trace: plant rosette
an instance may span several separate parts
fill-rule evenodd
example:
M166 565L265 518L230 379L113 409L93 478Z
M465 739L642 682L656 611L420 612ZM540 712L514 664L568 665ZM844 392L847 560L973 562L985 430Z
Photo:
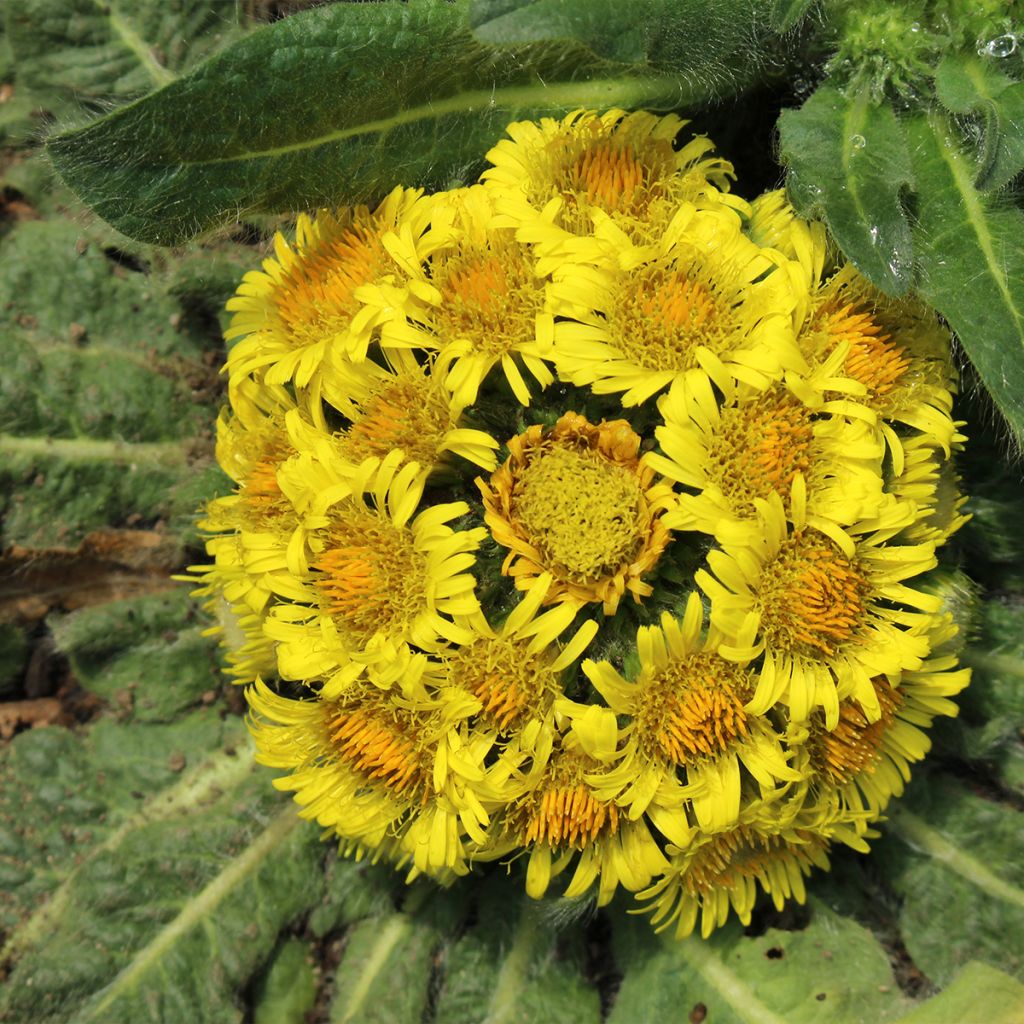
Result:
M300 216L293 243L279 235L261 269L248 272L230 303L229 401L218 427L218 460L238 486L206 508L209 563L191 570L219 624L234 680L245 685L258 761L285 771L275 782L350 853L383 858L446 883L480 863L526 856L526 891L538 899L552 888L607 904L620 886L636 896L658 927L708 935L734 912L747 923L760 889L777 905L805 898L805 878L837 842L865 852L873 827L929 748L928 728L969 680L956 658L957 631L933 576L937 550L964 521L952 456L964 441L951 414L955 379L948 332L921 302L884 297L836 253L821 224L799 219L777 191L747 202L730 193L733 169L676 117L613 110L510 125L478 184L435 194L397 187L380 205Z

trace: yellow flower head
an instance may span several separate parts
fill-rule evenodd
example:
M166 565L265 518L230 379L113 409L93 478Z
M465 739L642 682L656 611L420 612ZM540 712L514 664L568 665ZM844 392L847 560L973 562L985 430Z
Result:
M697 530L718 536L756 518L756 502L778 495L788 515L791 491L799 474L806 491L807 516L847 526L878 515L886 500L882 470L885 443L869 423L818 410L781 382L761 389L741 384L715 390L703 374L693 373L681 378L658 403L664 424L655 430L663 455L652 453L646 459L655 470L689 489L678 497L665 517L666 525L678 530Z
M542 574L532 581L522 599L510 612L499 630L495 631L482 616L472 617L468 623L471 631L460 646L449 649L443 658L449 683L471 693L480 703L479 725L497 735L521 730L529 723L547 719L556 698L563 694L562 680L566 672L579 658L598 630L593 620L583 622L561 647L556 642L575 619L575 607L562 604L543 613L539 611L553 585L550 574Z
M745 812L742 820L722 831L696 834L687 848L676 851L664 876L638 895L641 900L648 901L653 923L659 931L673 927L677 939L689 936L700 920L701 935L705 938L726 922L732 910L744 925L749 924L759 888L769 895L778 910L791 898L802 904L806 899L805 878L814 867L828 870L829 836L812 820L804 826L794 821L770 822L768 805L754 805Z
M509 459L487 481L477 480L484 502L485 520L496 542L510 549L502 568L523 589L542 572L551 572L556 582L547 600L601 601L606 614L613 614L626 590L638 601L653 590L642 578L654 568L671 535L659 519L658 506L669 490L655 482L654 473L638 461L640 438L623 419L594 425L574 413L566 413L549 432L536 425L508 441Z
M448 226L447 243L434 245L428 253L408 232L404 240L393 240L393 250L410 276L410 295L400 315L383 329L384 346L437 349L448 370L447 382L459 407L471 406L490 371L499 366L515 397L524 405L530 405L530 391L519 368L521 362L543 388L554 379L543 358L549 347L553 321L547 310L544 278L538 273L537 260L529 248L516 240L513 230L495 226L490 196L478 185L437 202L436 218Z
M682 621L665 612L658 627L641 627L636 638L640 667L636 680L628 681L608 662L585 661L583 669L615 714L626 716L619 762L602 780L602 789L608 787L629 810L630 819L649 811L653 823L671 840L679 843L689 827L689 813L702 829L714 831L734 823L739 818L744 772L764 790L773 790L779 782L800 780L788 763L779 737L769 721L745 711L756 687L756 676L744 663L722 657L718 650L723 636L713 627L702 640L703 611L699 595L690 593ZM753 640L753 622L740 642Z
M954 377L948 330L940 326L935 313L916 300L891 300L868 283L849 263L823 281L815 280L814 270L809 269L811 296L810 308L797 340L811 365L819 364L840 347L845 354L841 372L864 390L856 401L879 416L899 470L902 458L902 444L891 424L906 424L925 435L948 456L956 433L951 414ZM822 253L811 255L812 265L821 266Z
M958 667L955 655L934 653L917 668L891 677L872 678L880 714L870 721L858 701L849 698L841 702L839 723L829 731L821 713L816 711L806 725L796 730L790 742L804 745L814 777L812 788L823 794L837 789L844 806L858 812L867 808L873 817L883 813L892 798L900 796L910 776L910 765L923 759L932 745L925 730L938 715L955 716L959 708L950 700L969 683L970 670ZM929 638L933 651L956 629L940 618L932 626Z
M441 469L452 455L461 456L482 469L491 470L495 467L498 443L484 431L460 426L461 411L448 380L453 353L429 358L421 365L408 350L394 350L383 354L381 363L369 359L358 363L341 359L333 377L330 397L334 408L349 421L338 433L336 448L341 458L356 465L371 457L383 458L396 449L402 450L407 458L429 471Z
M204 511L208 564L191 569L249 705L258 758L347 855L380 859L446 885L483 862L518 863L528 895L542 898L561 877L565 895L608 903L621 887L638 899L658 927L708 935L732 914L749 923L760 894L777 906L805 898L805 878L838 842L865 853L872 828L929 748L928 729L966 683L939 577L928 577L965 517L953 457L965 442L954 419L949 335L917 300L886 298L846 264L822 224L799 219L780 192L747 203L728 194L733 169L676 117L609 110L510 125L480 182L433 195L397 187L379 206L299 217L294 244L277 237L273 256L245 277L230 305L227 405L218 425L217 458L235 487Z
M469 511L465 502L437 504L416 514L425 482L417 464L404 462L403 454L397 450L383 460L367 459L356 478L347 477L315 494L304 522L289 541L287 555L292 580L266 627L277 644L281 674L292 679L322 678L341 669L338 684L349 678L346 668L353 658L367 657L381 641L410 642L428 650L466 635L453 619L478 612L474 578L469 571L484 529L456 530L447 524Z
M241 339L230 352L228 368L232 380L255 374L272 384L294 383L305 388L318 374L330 348L342 348L354 358L363 358L374 329L387 318L387 309L373 287L389 279L397 269L382 241L386 233L404 228L415 236L427 227L430 202L417 190L396 189L372 212L366 207L321 212L314 218L299 216L294 246L279 233L274 238L274 257L264 260L262 271L249 271L227 308L234 314L225 335L228 340Z
M563 234L589 234L593 210L610 216L641 238L649 233L653 222L667 222L681 201L728 202L742 209L746 204L726 195L733 172L731 164L713 154L713 144L705 137L693 137L676 150L675 143L687 123L674 115L657 117L645 112L628 113L615 109L599 114L578 109L560 121L544 118L539 123L517 122L508 126L509 139L501 140L486 156L492 166L481 177L510 222L529 231L547 210Z
M711 619L727 637L734 638L738 656L764 651L758 686L746 709L760 715L781 700L795 721L804 721L815 707L822 707L829 730L838 724L840 698L855 697L870 721L883 713L871 678L919 668L929 648L919 630L940 607L939 600L901 582L935 565L934 545L885 545L907 520L895 506L888 525L859 534L856 539L835 528L828 535L810 525L798 511L793 528L788 526L781 500L777 495L759 504L761 528L707 556L713 574L699 569L695 580L712 601ZM756 645L747 644L745 634L752 615L758 620Z
M298 524L298 514L280 486L277 471L297 453L286 425L286 417L307 415L283 388L242 380L232 391L234 412L223 411L218 419L216 452L219 464L237 485L234 493L210 501L199 527L209 533L205 548L213 563L188 568L201 585L195 594L206 598L206 606L219 623L209 632L220 635L227 652L230 673L238 684L252 682L258 675L276 673L277 665L273 642L264 632L264 623L274 594L259 553L261 549L284 543Z
M737 217L715 210L701 211L685 204L653 246L635 246L607 219L598 224L596 239L617 238L617 266L604 266L597 248L588 262L566 263L552 271L551 312L557 316L551 357L561 378L601 395L621 393L624 407L642 403L692 369L700 368L713 383L726 387L734 378L759 386L782 375L785 369L803 370L805 363L795 345L793 317L799 301L790 273L769 273L779 258L769 250L761 250L742 233Z
M600 797L588 781L589 775L601 766L602 749L593 747L590 731L576 731L572 714L563 716L565 730L553 732L540 744L531 769L526 775L519 792L509 800L499 822L495 853L520 847L529 851L526 884L527 893L536 898L543 897L552 879L573 865L575 871L563 895L568 898L584 894L596 881L598 906L608 903L620 884L633 893L644 887L668 865L644 820L629 821L612 800ZM602 713L614 737L614 720L607 710Z
M904 455L902 471L890 482L890 490L899 499L913 502L917 509L915 521L906 528L902 536L910 543L929 542L938 546L943 544L971 518L961 511L967 500L959 491L959 479L950 461L944 459L941 450L936 447L930 435L924 433L901 439ZM952 439L955 450L965 439L957 432Z
M464 847L470 834L481 840L488 817L477 799L479 818L455 812L452 796L467 789L464 775L457 780L445 767L454 752L465 761L477 762L476 779L483 779L480 753L463 742L464 724L477 705L455 691L427 687L423 655L406 670L418 676L419 693L399 698L367 682L334 701L317 697L297 701L277 695L259 681L248 692L258 762L291 771L291 775L275 780L276 788L294 791L301 814L336 832L339 838L373 847L391 836L402 839L418 870L432 874L445 870L464 873ZM423 821L428 823L426 840L421 842Z

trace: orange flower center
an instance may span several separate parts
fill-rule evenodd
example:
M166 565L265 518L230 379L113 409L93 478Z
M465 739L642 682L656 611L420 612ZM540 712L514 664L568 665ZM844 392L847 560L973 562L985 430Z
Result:
M872 314L852 304L848 304L837 310L830 310L826 307L819 316L818 327L829 339L825 352L830 351L843 341L848 342L850 346L844 367L846 374L864 384L875 398L885 396L898 385L911 364L910 359L874 319Z
M263 531L274 526L274 522L292 511L292 506L281 490L277 478L277 471L281 464L294 454L294 449L282 425L271 421L262 428L252 432L243 439L238 455L243 460L251 460L251 466L239 486L239 511L246 528L257 531Z
M412 620L422 607L426 590L426 565L424 556L415 549L412 534L371 512L355 512L338 519L330 529L328 546L313 567L320 575L316 583L328 612L340 618L357 639L365 641L379 631L405 633Z
M616 145L608 140L594 144L579 154L565 172L563 191L584 195L588 201L608 212L632 212L637 200L645 193L650 173L631 145Z
M275 500L282 494L277 479L277 470L279 463L272 458L266 458L255 465L243 487L247 499L255 505L259 505L269 501Z
M794 834L798 842L776 835L765 835L747 825L738 825L732 829L713 835L694 855L682 877L682 886L692 896L704 896L731 889L746 878L767 881L772 864L788 861L806 873L811 864L822 864L826 840L810 830L799 830Z
M875 678L872 682L882 712L877 721L869 722L857 702L849 700L841 702L839 722L831 732L825 730L819 713L814 739L811 744L812 760L817 771L826 776L831 783L842 785L861 773L872 774L877 764L877 754L903 700L902 695L883 678Z
M863 620L865 604L870 588L855 562L850 560L829 540L820 534L799 531L785 542L775 560L766 567L761 589L762 631L770 647L802 654L809 657L832 656L854 633Z
M358 707L339 711L332 715L327 725L336 753L369 780L381 782L397 796L418 798L425 802L430 792L429 773L426 769L418 746L396 721L386 717L383 712Z
M530 654L526 643L497 639L482 639L458 649L448 658L449 679L472 693L482 704L481 715L502 731L506 731L525 718L543 716L550 706L551 700L562 692L557 676L548 668L543 659Z
M787 503L796 472L807 473L810 466L809 450L813 439L813 426L809 410L794 398L784 393L767 392L756 399L722 409L720 427L708 445L709 474L728 500L738 505L752 508L754 498L766 498L772 493L779 493Z
M371 456L383 457L395 448L401 448L408 459L427 467L433 465L437 460L446 435L454 423L449 397L444 388L420 369L398 374L384 384L362 407L340 439L342 449L346 457L357 463Z
M550 140L547 150L547 159L541 158L542 166L531 182L529 197L533 205L541 207L554 195L561 195L565 203L563 218L569 230L588 232L592 225L586 206L594 206L611 215L621 214L632 218L642 216L647 212L650 202L664 196L675 172L674 152L669 140L653 138L631 138L595 120L588 124L578 123L574 131L579 133L575 138Z
M577 757L564 754L549 766L548 773L541 785L510 810L509 826L518 834L521 845L545 843L552 847L568 847L581 850L601 837L617 834L619 824L619 810L614 802L597 799L580 777L586 767Z
M381 243L380 232L371 224L357 222L343 229L321 224L324 235L308 249L299 253L299 260L293 265L275 293L275 306L296 346L310 344L344 332L360 306L354 295L358 287L376 280L390 268L390 260Z
M633 722L641 741L651 754L657 754L676 764L685 764L721 754L736 740L748 736L747 716L743 706L750 693L750 687L741 671L716 656L696 653L683 662L672 664L644 686Z
M461 250L465 255L450 257L446 250L434 258L435 282L442 295L442 303L437 314L437 330L443 344L456 341L470 342L473 351L494 359L535 341L536 317L544 303L544 282L533 273L533 258L527 249L515 242L510 233L495 234L488 249Z
M716 352L722 350L733 328L733 317L715 286L697 266L685 269L658 261L640 268L626 279L609 315L609 329L614 342L627 359L650 371L683 370L697 366L695 349L702 345Z

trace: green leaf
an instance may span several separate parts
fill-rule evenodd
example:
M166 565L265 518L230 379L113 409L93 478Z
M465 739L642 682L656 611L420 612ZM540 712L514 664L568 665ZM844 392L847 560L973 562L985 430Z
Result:
M105 603L56 618L50 624L57 647L68 657L80 686L119 707L130 706L136 721L171 721L183 711L199 703L204 694L219 689L221 680L214 658L213 642L203 634L208 623L198 620L194 604L188 599L186 586L173 591Z
M868 1024L890 1020L906 1010L908 1004L896 985L885 951L869 931L851 920L835 914L819 903L811 904L809 925L795 932L769 928L764 934L749 938L735 922L704 940L695 935L681 942L653 935L647 922L628 919L616 927L615 942L624 979L607 1024L631 1024L635 1021L683 1019L702 1004L708 1020L723 1024L812 1024L824 1020Z
M141 725L102 720L80 737L63 728L41 728L18 735L4 752L0 770L4 787L0 812L0 850L4 870L21 876L18 888L5 888L0 904L6 934L2 960L50 939L72 895L77 874L76 857L83 857L82 868L94 858L109 863L132 830L206 804L222 786L236 785L252 771L247 757L221 753L223 746L234 747L242 737L237 720L224 723L219 708L210 707L169 724ZM50 901L39 906L41 897L49 893Z
M965 965L947 989L900 1019L899 1024L947 1024L975 1019L984 1021L988 1024L1017 1024L1021 1018L1021 1008L1024 1004L1024 985L1003 973L979 961L971 961Z
M394 914L383 918L370 919L356 924L348 934L345 957L335 978L335 997L331 1011L331 1024L417 1024L422 1019L427 1002L432 960L435 949L444 938L427 923L405 914Z
M57 114L73 111L83 104L93 107L134 98L173 82L179 74L239 34L239 5L195 0L7 0L7 37L16 63L18 87L32 91L35 104L46 106Z
M585 981L582 970L584 953L580 928L560 930L551 916L552 901L539 906L521 893L522 878L511 879L502 872L478 883L482 891L476 924L447 948L442 964L443 984L437 1002L435 1024L597 1024L602 1019L598 992Z
M775 32L784 33L793 29L804 19L815 0L771 0L768 4L770 23Z
M890 105L874 103L866 90L850 98L828 83L818 88L801 109L784 111L779 120L781 156L789 168L788 189L801 214L823 218L845 254L872 283L889 294L902 295L910 285L913 266L913 249L910 226L901 202L900 191L912 181L913 175L903 129Z
M18 681L24 671L29 655L27 638L24 630L11 622L0 622L0 697L6 696L16 689Z
M1024 720L1024 607L1020 594L1005 594L980 603L969 630L970 641L960 655L961 662L972 670L971 685L956 698L961 711L956 719L938 723L932 738L937 751L971 763L978 772L995 777L1008 789L1024 795L1024 744L1021 739Z
M451 935L462 928L467 917L470 892L466 887L454 887L446 892L428 880L421 880L415 887L403 889L404 905L399 913L393 904L389 910L355 921L346 933L344 957L335 975L330 1013L331 1024L418 1024L427 1013L428 1004L435 991L435 967ZM377 876L363 879L378 886L381 893L393 892L393 882ZM382 906L379 897L373 903Z
M1024 726L1024 607L1018 594L1001 599L993 598L984 602L980 610L973 640L961 656L961 660L973 670L971 685L958 700L966 711L979 721L990 720L1006 724L1011 728Z
M234 993L273 946L282 927L319 898L321 849L314 831L302 829L291 807L281 808L263 773L253 774L249 752L203 758L222 731L219 715L211 708L171 726L118 725L102 720L83 743L62 730L42 729L16 739L5 783L33 772L32 784L16 788L21 806L4 807L4 826L14 843L14 860L31 871L18 897L60 880L51 899L12 934L4 956L20 955L0 998L0 1015L9 1020L58 1021L240 1020ZM33 866L59 860L64 878ZM182 758L200 762L179 780ZM133 814L121 801L139 806ZM105 786L94 783L99 772Z
M472 178L481 169L483 156L511 120L564 112L578 106L671 108L707 99L715 83L660 71L645 64L623 65L599 58L579 46L541 43L514 47L484 45L471 36L465 0L454 4L419 1L412 3L338 4L294 16L257 31L164 89L83 128L51 138L47 148L61 176L97 213L127 235L158 244L171 245L249 211L277 211L378 198L398 183L434 187ZM681 28L700 36L701 24L680 22Z
M975 184L980 189L1000 189L1024 169L1024 83L1018 83L995 68L990 61L983 61L976 56L948 55L936 69L935 82L937 98L954 114L977 114L983 122L984 132L982 152Z
M723 96L736 91L760 73L768 55L768 39L761 24L760 5L743 0L724 0L710 5L700 0L636 0L628 5L612 0L473 0L468 19L476 39L489 45L506 46L552 41L578 42L598 56L623 63L642 63L658 69L680 73L689 81L713 82ZM693 31L698 23L701 27L700 34Z
M276 952L258 993L254 1015L254 1024L305 1024L307 1013L314 1007L316 996L316 979L310 959L311 953L309 944L296 939L289 939Z
M24 222L0 240L0 307L7 311L9 327L0 330L0 356L5 368L0 384L0 506L3 542L28 548L77 547L93 530L166 520L175 532L191 538L195 511L223 482L212 458L210 398L220 389L216 373L204 359L204 351L219 341L219 322L203 311L220 304L232 288L227 276L214 282L182 279L183 260L149 267L117 250L95 244L72 221L58 219Z
M313 910L309 920L309 930L316 938L320 939L366 918L383 916L392 913L399 904L406 888L401 873L395 871L391 865L358 861L337 857L328 861L323 902Z
M971 160L963 151L945 117L935 112L908 120L918 201L914 241L920 264L920 289L922 296L948 320L998 408L1020 440L1024 435L1024 278L1024 250L1019 242L1024 235L1024 213L1005 202L979 193L974 186L974 168Z
M942 776L934 775L913 788L913 798L893 807L886 831L892 834L875 851L888 882L903 900L898 923L911 958L929 978L941 987L951 982L963 963L980 958L1024 981L1024 867L1018 855L1021 821L1020 813L1009 806L981 798Z

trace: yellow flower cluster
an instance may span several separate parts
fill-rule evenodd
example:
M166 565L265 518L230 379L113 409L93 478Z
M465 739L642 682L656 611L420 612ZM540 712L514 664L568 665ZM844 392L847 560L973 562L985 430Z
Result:
M246 686L259 762L285 770L276 783L350 852L384 857L445 882L483 862L527 856L526 891L538 898L564 873L566 897L634 892L659 926L708 934L733 911L747 923L760 888L777 904L804 897L804 878L836 842L864 851L874 823L930 746L925 730L968 680L955 661L956 628L929 578L938 548L964 521L951 455L963 440L951 415L953 377L948 334L924 305L882 296L829 246L822 225L798 219L779 192L746 202L729 192L733 169L677 118L613 110L510 125L478 184L432 195L398 187L378 206L299 217L294 243L277 236L272 257L246 275L230 305L229 401L218 427L218 459L237 487L206 510L210 564L193 568L218 619L234 678Z

